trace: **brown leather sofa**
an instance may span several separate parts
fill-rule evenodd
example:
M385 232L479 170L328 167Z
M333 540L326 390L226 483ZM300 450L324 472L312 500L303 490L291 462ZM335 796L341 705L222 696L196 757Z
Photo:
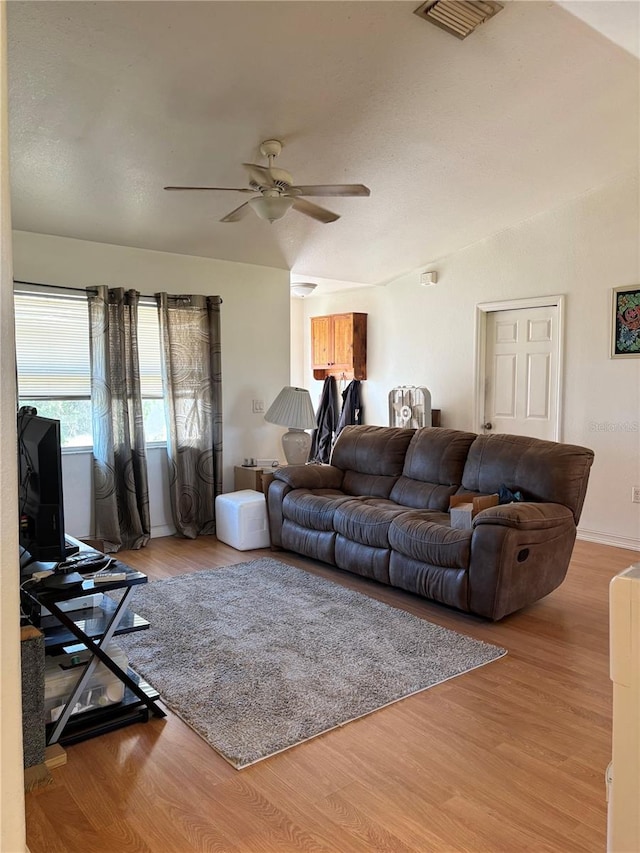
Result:
M568 568L594 453L587 448L512 435L483 435L443 428L408 429L371 426L345 427L336 441L329 465L288 466L277 470L267 492L272 547L286 549L495 621L541 598L560 585ZM521 493L523 500L487 508L475 515L471 530L451 527L448 499L456 493L493 494L503 489Z

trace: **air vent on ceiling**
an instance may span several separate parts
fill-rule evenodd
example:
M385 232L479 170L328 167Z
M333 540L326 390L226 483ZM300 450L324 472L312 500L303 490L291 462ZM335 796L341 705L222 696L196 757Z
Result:
M464 39L482 23L492 17L503 8L502 4L488 0L428 0L415 10L415 14L443 29L460 39Z

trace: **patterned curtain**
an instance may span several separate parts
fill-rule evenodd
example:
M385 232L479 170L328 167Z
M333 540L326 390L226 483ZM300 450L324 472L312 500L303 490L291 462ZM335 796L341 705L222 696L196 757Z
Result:
M167 427L167 448L171 504L174 523L178 533L188 538L215 533L215 498L222 490L222 403L220 313L221 297L173 296L158 292L156 296L160 323L162 367Z
M150 537L150 520L146 454L143 427L137 335L137 311L139 294L131 289L99 287L88 290L91 369L91 388L93 419L93 466L95 529L96 538L104 540L105 551L118 551L121 547L137 549L147 544Z

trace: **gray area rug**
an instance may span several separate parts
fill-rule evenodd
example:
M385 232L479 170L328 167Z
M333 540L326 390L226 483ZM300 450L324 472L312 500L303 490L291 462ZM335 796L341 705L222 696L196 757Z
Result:
M238 770L416 692L502 657L506 650L455 633L324 579L268 558L154 581L135 589L131 606L152 623L149 630L116 638L129 656L131 665L159 691L165 703Z

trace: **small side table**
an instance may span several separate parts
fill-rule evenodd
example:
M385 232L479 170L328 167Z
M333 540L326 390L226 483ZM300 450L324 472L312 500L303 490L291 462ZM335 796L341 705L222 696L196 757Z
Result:
M256 467L234 466L234 490L237 491L250 489L256 491L263 492L263 475L271 470L260 467Z

